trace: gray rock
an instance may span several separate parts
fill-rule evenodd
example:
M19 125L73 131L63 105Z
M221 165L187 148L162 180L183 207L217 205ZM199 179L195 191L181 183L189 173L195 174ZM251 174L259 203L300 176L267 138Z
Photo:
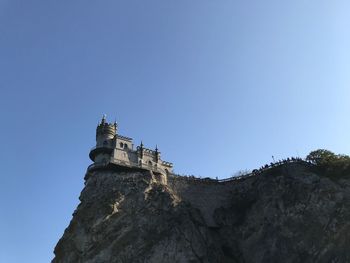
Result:
M150 172L130 171L125 172L99 171L89 176L80 197L81 202L74 213L73 218L55 248L55 257L51 263L83 263L170 262L262 262L350 262L350 180L345 177L338 180L332 180L321 175L310 167L300 164L287 164L259 175L232 182L220 183L213 181L193 181L174 176L165 178Z

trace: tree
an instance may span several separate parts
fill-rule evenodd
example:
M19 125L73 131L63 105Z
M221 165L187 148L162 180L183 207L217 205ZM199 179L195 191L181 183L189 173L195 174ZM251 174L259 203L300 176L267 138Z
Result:
M328 150L324 149L319 149L309 153L309 154L306 158L306 160L311 162L317 165L321 165L328 164L334 162L338 159L338 156L336 155L332 152Z

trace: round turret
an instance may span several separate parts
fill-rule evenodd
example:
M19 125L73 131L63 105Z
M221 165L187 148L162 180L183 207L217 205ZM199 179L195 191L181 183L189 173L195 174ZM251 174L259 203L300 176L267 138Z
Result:
M96 129L96 147L93 148L90 152L89 156L92 161L96 162L105 161L106 157L110 155L113 151L115 144L115 137L117 130L117 122L111 123L106 122L106 118L105 115L104 115L101 121L98 125Z
M115 122L110 124L106 122L106 119L104 115L103 117L96 129L96 146L99 146L107 143L106 142L113 139L117 132L117 123Z

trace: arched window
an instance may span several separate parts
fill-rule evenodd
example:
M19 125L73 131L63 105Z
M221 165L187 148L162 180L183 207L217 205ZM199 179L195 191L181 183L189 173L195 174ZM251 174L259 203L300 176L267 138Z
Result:
M120 148L123 148L123 144L124 143L120 142Z
M152 166L152 162L150 161L148 161L148 165Z
M126 149L128 149L128 146L125 142L124 147Z

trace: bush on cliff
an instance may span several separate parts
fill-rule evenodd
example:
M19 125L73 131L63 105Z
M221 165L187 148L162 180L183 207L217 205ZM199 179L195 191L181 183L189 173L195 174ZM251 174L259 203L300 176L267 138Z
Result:
M306 158L306 160L316 165L319 169L321 171L327 176L337 177L340 176L350 175L350 157L346 155L338 154L336 154L328 150L324 149L319 149L309 153L309 154Z

